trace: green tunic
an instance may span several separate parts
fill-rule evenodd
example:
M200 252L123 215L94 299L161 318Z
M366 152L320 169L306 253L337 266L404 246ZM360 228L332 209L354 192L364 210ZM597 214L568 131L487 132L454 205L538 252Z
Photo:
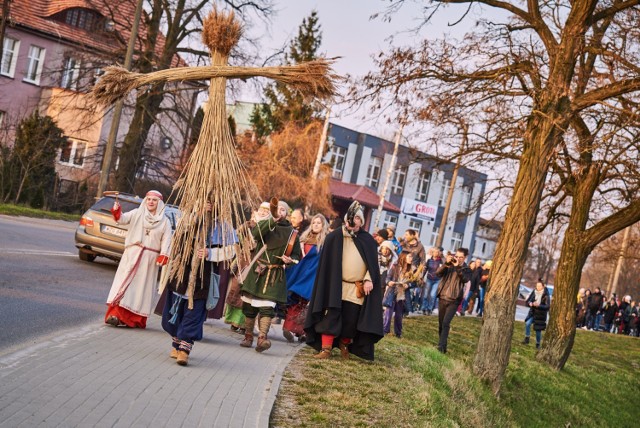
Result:
M257 244L254 255L266 245L266 249L256 262L250 267L249 272L241 288L242 292L257 298L285 304L287 300L287 293L286 280L284 272L284 263L280 257L284 255L293 228L288 220L281 220L276 223L273 218L261 221L250 231ZM296 236L292 252L290 257L295 260L301 260L301 251L299 237ZM261 264L263 273L257 274L256 270Z

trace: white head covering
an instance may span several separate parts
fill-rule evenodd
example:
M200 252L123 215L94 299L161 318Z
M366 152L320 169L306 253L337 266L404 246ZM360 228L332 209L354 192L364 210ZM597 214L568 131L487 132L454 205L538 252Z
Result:
M165 205L163 201L162 194L158 191L152 190L148 192L133 216L130 223L127 235L125 239L125 247L142 242L143 237L145 233L145 229L154 229L163 226L165 220L164 211ZM159 198L158 205L155 214L152 214L147 207L147 199L150 197L155 197Z

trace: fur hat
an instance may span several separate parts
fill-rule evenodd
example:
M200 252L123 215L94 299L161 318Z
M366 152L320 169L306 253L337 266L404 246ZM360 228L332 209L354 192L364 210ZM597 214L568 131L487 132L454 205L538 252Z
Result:
M266 201L260 204L260 208L264 208L265 209L270 210L270 203Z
M385 247L391 251L393 253L396 251L392 242L387 240L388 241L383 241L380 245L380 247Z

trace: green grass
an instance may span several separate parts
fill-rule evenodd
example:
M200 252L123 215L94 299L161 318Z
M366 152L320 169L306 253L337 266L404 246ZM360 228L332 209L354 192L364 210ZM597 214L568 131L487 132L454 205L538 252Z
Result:
M638 423L640 386L640 339L583 331L577 331L573 352L564 370L558 372L535 360L535 345L521 345L524 323L516 323L510 361L499 399L493 395L490 388L473 375L471 367L481 324L475 317L455 318L449 338L448 354L442 355L436 351L438 321L436 317L413 317L405 320L403 338L386 337L376 345L376 362L368 362L355 358L342 362L336 349L332 359L320 361L312 359L314 351L307 346L294 358L285 371L270 423L276 427L335 426L418 427L572 427L605 426L634 426Z
M0 204L0 214L15 216L23 216L27 217L60 220L78 222L81 216L77 214L71 214L47 211L28 207L22 205L8 204Z

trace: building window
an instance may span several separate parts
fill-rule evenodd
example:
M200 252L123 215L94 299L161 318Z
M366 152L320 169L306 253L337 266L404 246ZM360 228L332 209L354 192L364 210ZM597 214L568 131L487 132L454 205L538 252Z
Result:
M43 66L43 62L46 49L31 45L29 50L28 59L28 63L27 72L23 80L27 82L39 85Z
M84 162L86 154L87 147L87 143L85 142L74 140L69 139L66 146L61 150L59 161L60 163L72 166L83 167Z
M439 197L438 206L443 206L447 199L450 187L450 183L451 183L450 179L445 179L447 180L444 180L441 186L440 196Z
M78 85L78 81L80 72L80 60L75 58L69 57L65 59L63 69L61 83L61 88L76 90Z
M422 221L415 219L410 219L409 224L409 229L412 229L417 231L418 232L418 236L420 236L423 223Z
M100 20L100 16L92 11L84 9L78 8L74 8L66 11L64 21L69 25L91 31L95 29L97 25Z
M397 226L398 218L398 216L393 214L387 213L385 213L382 228L385 229L389 226L394 225L392 226Z
M461 196L459 206L459 211L464 212L468 212L470 207L471 199L471 188L468 186L462 186L461 191Z
M486 252L486 242L483 242L482 247L482 251L481 249L483 256Z
M15 69L19 50L20 41L9 37L5 37L3 44L2 58L0 64L0 74L9 77L14 78Z
M463 236L461 233L453 232L452 234L451 243L451 247L452 251L456 250L462 246L462 242Z
M407 170L407 166L402 166L396 168L393 175L392 184L392 194L397 194L401 195L403 193L406 179Z
M370 187L376 188L378 187L381 170L382 162L381 158L375 157L371 157L367 172L366 180L365 184Z
M341 179L344 171L347 149L333 144L329 150L326 156L327 161L332 167L332 177L337 179Z
M0 130L2 126L3 125L6 114L6 112L0 110Z
M427 201L430 184L430 172L423 171L420 175L417 189L416 194L416 198L418 201L425 202Z
M430 246L435 246L435 244L437 240L439 232L439 227L434 227L434 228L431 234L430 242Z

